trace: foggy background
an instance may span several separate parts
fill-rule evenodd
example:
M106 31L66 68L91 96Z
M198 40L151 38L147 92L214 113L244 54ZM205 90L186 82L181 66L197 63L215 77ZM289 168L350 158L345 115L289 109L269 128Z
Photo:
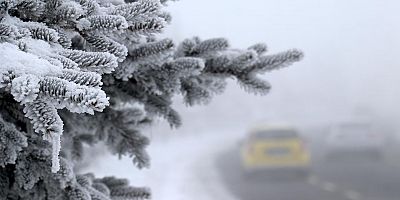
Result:
M240 188L249 188L244 199L249 199L255 190L268 191L271 199L294 199L279 195L294 194L296 199L315 200L358 200L400 200L400 148L388 147L385 151L390 152L392 161L386 161L374 166L364 165L355 167L327 165L316 158L313 175L304 182L264 183L259 185L240 183L241 179L229 179L221 181L225 175L221 171L226 171L229 177L235 177L237 167L229 156L222 153L228 149L238 148L237 142L245 136L248 128L260 123L275 122L284 122L293 124L301 128L322 127L341 121L363 118L382 124L393 129L393 133L399 142L400 96L400 2L395 0L257 0L182 0L177 2L170 2L167 10L172 13L173 19L164 36L172 38L178 43L186 38L198 36L204 39L216 37L226 37L233 48L245 48L259 42L265 42L268 46L270 54L293 48L301 49L305 54L304 60L286 68L266 74L262 77L272 84L272 91L267 96L255 96L244 91L232 80L223 94L214 97L210 104L203 106L186 107L179 96L175 98L174 106L183 117L183 127L172 131L162 119L145 132L153 141L148 149L152 160L152 169L138 170L133 168L130 158L125 158L121 161L112 156L106 156L93 168L98 176L112 175L128 177L132 184L150 186L153 191L154 199L178 200L183 199L235 199L229 189L234 184L239 184ZM322 131L301 132L306 136L313 134L311 148L320 150L326 133ZM216 163L223 161L229 165L216 170ZM261 200L266 198L255 195L253 199ZM346 189L337 189L337 185L344 185ZM234 150L231 155L239 154Z
M394 0L377 1L371 0L351 0L347 1L327 0L322 1L316 0L214 0L185 0L169 4L168 8L173 14L172 24L167 30L166 35L178 41L194 36L200 36L201 38L226 37L234 48L245 48L257 42L266 42L271 53L297 48L303 50L305 54L304 60L287 68L269 73L264 76L272 85L272 91L266 96L256 96L247 94L232 82L225 93L217 97L207 106L197 106L193 108L184 108L178 98L176 105L183 116L185 128L196 123L198 128L206 128L211 125L219 126L225 128L243 123L247 124L266 120L279 121L290 121L294 123L311 124L333 119L342 119L360 112L391 119L399 116L400 81L399 76L400 68L400 19L399 15L400 3Z

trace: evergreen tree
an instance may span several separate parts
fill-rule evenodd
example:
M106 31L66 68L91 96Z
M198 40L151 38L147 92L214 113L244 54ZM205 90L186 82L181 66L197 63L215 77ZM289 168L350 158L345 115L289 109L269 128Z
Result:
M228 78L234 78L246 91L257 94L266 94L270 88L269 83L256 77L259 74L284 67L302 58L302 51L292 50L272 55L266 55L267 47L263 44L257 44L243 50L230 48L226 39L220 38L202 40L197 37L186 39L177 46L169 39L163 39L158 35L171 20L170 14L164 10L168 0L0 0L0 199L94 199L98 200L121 199L148 199L151 195L149 189L129 186L127 180L111 177L97 178L92 174L79 174L74 171L74 165L81 161L84 146L104 142L113 154L132 157L134 164L140 168L149 166L149 158L145 150L150 140L141 134L141 130L159 116L164 117L173 128L182 124L179 115L171 106L173 95L182 95L187 105L205 104L215 95L223 92Z

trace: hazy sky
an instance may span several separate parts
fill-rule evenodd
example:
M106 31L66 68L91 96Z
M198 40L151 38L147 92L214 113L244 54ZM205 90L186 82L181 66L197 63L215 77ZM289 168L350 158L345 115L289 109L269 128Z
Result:
M197 107L184 111L185 115L199 119L197 123L221 123L228 120L250 123L254 121L265 120L312 121L321 119L321 116L346 117L350 113L370 107L385 115L389 112L397 113L400 109L398 103L400 99L400 12L400 2L395 0L250 0L183 0L169 4L169 9L173 14L173 23L166 34L178 41L187 37L198 36L202 38L225 37L229 39L233 47L243 48L260 41L266 42L272 53L292 48L298 48L304 51L306 56L304 60L286 69L267 74L264 77L271 82L273 89L268 96L258 97L247 95L232 83L226 94L217 98L207 107ZM187 123L194 120L186 119Z

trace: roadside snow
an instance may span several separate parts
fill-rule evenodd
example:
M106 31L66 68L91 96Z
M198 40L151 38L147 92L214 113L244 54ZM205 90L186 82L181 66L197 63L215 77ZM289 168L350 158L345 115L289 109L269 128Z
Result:
M132 185L137 186L146 186L151 188L154 200L185 200L189 199L194 200L236 200L226 189L221 181L220 176L217 172L214 161L221 152L235 144L235 137L230 137L225 134L219 133L214 134L192 135L180 135L183 137L174 137L165 142L163 141L153 141L148 150L152 160L150 169L139 170L135 168L129 158L124 158L121 160L111 155L107 155L100 159L97 163L85 170L93 172L99 177L113 175L119 177L124 177L129 179Z

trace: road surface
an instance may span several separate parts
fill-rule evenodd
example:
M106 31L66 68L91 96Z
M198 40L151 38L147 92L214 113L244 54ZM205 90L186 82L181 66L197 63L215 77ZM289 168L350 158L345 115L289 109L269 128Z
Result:
M237 149L232 149L219 156L216 160L216 164L223 181L226 187L237 199L250 200L400 200L400 166L381 161L358 161L326 162L319 158L314 160L312 167L312 173L307 177L278 177L280 176L268 177L247 178L241 173L240 166L240 162Z

